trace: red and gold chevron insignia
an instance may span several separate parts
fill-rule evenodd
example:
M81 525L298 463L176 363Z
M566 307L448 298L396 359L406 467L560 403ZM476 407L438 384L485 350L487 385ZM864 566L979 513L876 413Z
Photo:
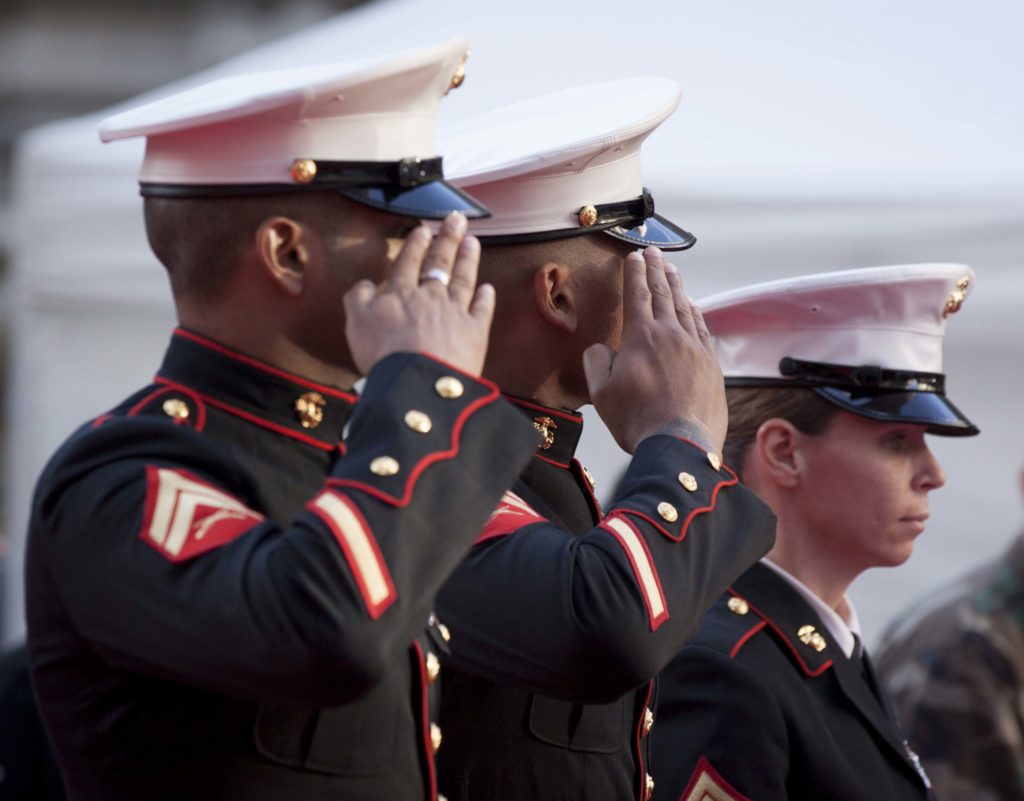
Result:
M167 558L175 562L185 561L212 549L225 545L264 520L262 515L250 509L239 499L226 493L185 470L157 467L150 464L147 468L147 493L140 537Z
M699 761L688 785L681 796L680 801L751 801L747 797L737 791L718 773L707 759L702 756Z
M476 544L492 539L510 534L519 529L533 523L542 522L546 519L540 515L519 496L511 491L506 491L497 507L490 516L483 530L477 537Z

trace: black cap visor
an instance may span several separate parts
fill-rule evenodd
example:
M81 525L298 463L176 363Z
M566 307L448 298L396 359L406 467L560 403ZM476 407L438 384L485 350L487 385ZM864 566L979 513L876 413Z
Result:
M901 422L926 425L928 433L945 436L971 436L979 433L979 429L956 408L944 395L928 391L897 391L867 392L857 389L847 389L829 386L817 386L812 389L821 397L845 410L864 417L885 422Z
M638 226L628 229L621 226L617 226L605 229L604 233L620 240L639 247L655 246L665 251L680 251L692 247L697 239L690 233L682 229L660 215L654 214Z
M393 214L424 219L441 220L454 211L460 211L469 219L485 218L491 216L491 211L457 187L441 179L411 187L378 186L350 187L336 190L342 195L356 202Z

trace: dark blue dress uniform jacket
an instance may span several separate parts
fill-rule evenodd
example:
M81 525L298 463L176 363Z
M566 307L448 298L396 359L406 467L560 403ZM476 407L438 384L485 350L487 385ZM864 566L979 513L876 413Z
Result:
M699 631L659 677L658 728L652 742L653 762L659 778L654 801L692 801L696 799L772 801L819 799L834 801L905 801L932 798L916 757L908 748L885 697L878 694L871 664L844 655L810 605L782 577L764 565L755 565L737 581L707 615Z
M761 501L737 483L736 475L695 445L669 436L651 437L639 446L609 512L602 516L586 474L573 456L582 428L581 416L518 401L547 436L538 453L487 524L471 554L447 582L438 598L438 613L452 630L451 654L444 671L441 720L445 741L438 755L441 791L452 801L621 801L646 798L650 782L646 761L653 701L650 680L672 657L728 583L768 550L774 538L774 517Z
M72 799L83 801L225 801L431 798L436 792L432 755L438 733L428 714L443 631L430 619L433 599L535 447L537 433L488 385L424 356L396 353L375 366L353 413L354 397L264 365L179 328L154 383L74 434L54 456L39 481L32 511L26 581L33 681Z

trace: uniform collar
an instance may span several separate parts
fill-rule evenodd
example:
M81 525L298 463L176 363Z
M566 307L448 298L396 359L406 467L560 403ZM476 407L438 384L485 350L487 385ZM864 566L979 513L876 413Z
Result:
M521 398L505 395L506 399L522 410L532 420L534 427L544 436L535 453L537 458L560 467L569 468L573 460L583 429L583 418L581 414L570 410L550 408Z
M343 429L357 399L356 395L318 383L265 363L186 329L176 328L155 381L160 384L186 388L200 397L206 404L284 436L291 437L323 449L333 449L341 442Z
M775 572L796 590L811 607L824 624L835 643L847 658L853 654L857 637L861 637L859 619L852 603L848 596L844 596L850 619L845 620L800 580L768 558L762 558L761 563Z

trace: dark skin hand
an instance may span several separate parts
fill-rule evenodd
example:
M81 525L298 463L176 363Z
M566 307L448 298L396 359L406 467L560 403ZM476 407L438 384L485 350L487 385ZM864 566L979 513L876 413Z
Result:
M475 237L466 236L467 224L465 216L456 212L446 218L437 235L432 237L430 229L422 224L409 234L384 283L379 287L366 280L358 282L344 296L346 333L354 363L365 376L375 363L389 354L400 352L420 352L429 354L472 375L481 375L495 306L495 291L489 283L476 287L481 245ZM436 271L449 278L449 282L425 277Z
M631 454L643 439L656 434L668 434L689 439L711 451L722 452L728 421L724 382L709 331L697 306L686 296L678 269L666 262L657 247L627 255L623 275L623 330L619 351L601 343L593 345L583 353L584 368L592 402L619 445Z

